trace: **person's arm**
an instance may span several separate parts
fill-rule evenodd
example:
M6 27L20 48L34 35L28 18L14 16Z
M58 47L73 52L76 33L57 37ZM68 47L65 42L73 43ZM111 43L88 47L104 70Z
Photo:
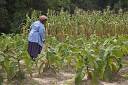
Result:
M43 34L42 35L43 43L45 43L45 28L43 28Z
M39 30L39 33L41 41L42 42L44 43L45 41L45 29L43 25L43 27L41 26Z

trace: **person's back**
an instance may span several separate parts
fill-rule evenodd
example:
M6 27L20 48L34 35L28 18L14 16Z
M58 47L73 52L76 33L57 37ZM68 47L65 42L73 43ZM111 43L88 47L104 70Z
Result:
M32 24L30 27L30 32L28 36L28 52L30 56L32 59L32 60L36 60L35 59L38 55L38 53L39 55L41 51L45 40L45 30L44 23L46 22L47 18L47 17L43 15L44 16L40 16L39 21L36 21L33 23Z
M46 40L44 39L45 33L45 28L43 24L39 21L35 21L34 24L33 22L30 28L30 32L28 37L28 41L38 43L41 47L42 45L42 41Z

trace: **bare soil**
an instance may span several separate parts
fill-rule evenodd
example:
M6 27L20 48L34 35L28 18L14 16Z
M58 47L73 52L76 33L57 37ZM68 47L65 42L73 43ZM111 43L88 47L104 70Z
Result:
M33 72L32 77L29 76L31 75L27 75L26 80L25 78L22 82L14 81L11 83L7 83L7 80L4 80L4 84L2 85L75 85L74 83L75 73L69 71L67 72L68 71L63 71L56 73L55 73L51 71L43 72L39 75L39 74L35 72L37 71ZM117 80L112 82L113 83L103 81L102 82L101 80L99 85L128 85L128 75L127 77L128 71L128 64L124 65L124 67L120 70L119 75L121 76L116 76ZM90 81L91 82L92 81L87 80L83 80L83 84L81 85L91 85ZM128 63L128 61L126 60L128 60L126 56L126 59L123 60L123 62Z

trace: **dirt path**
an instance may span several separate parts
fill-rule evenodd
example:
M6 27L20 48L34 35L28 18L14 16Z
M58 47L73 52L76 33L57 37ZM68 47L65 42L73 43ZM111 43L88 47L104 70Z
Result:
M54 75L49 73L45 74L47 73L43 74L41 74L39 78L39 75L36 73L32 74L34 75L33 78L29 78L24 80L22 83L17 82L10 84L8 84L6 83L2 85L75 85L74 82L74 80L75 74L71 73L61 72L56 75ZM128 85L128 80L124 80L122 81L118 81L111 83L101 81L100 84L101 85ZM82 85L92 85L88 82L90 81L86 81L84 80Z
M75 85L74 82L74 78L75 74L70 73L66 73L62 72L58 75L53 77L54 76L48 76L48 75L42 78L33 78L31 79L37 83L37 85ZM101 81L100 83L102 83L99 85L128 85L128 80L123 81L110 83ZM91 84L87 84L86 82L82 85L89 85Z
M75 73L67 72L61 72L56 74L54 73L48 72L44 73L46 72L43 73L39 75L38 73L33 73L33 77L32 78L28 77L23 82L19 84L19 81L18 83L8 84L6 83L2 85L75 85L74 83ZM117 77L119 80L112 83L111 83L100 81L101 84L99 85L128 85L128 79L126 80L127 79L122 79L119 77ZM119 75L128 74L128 64L122 68L119 73L121 74ZM82 85L92 85L88 83L88 81L82 81L85 83ZM126 60L128 59L125 59L126 63L128 62Z
M58 74L55 76L51 76L49 73L48 75L44 74L43 75L42 74L43 78L33 78L31 79L38 83L38 85L66 85L64 84L69 85L74 85L73 82L74 80L73 79L75 75L71 73L66 73L62 72ZM46 76L43 76L44 75Z

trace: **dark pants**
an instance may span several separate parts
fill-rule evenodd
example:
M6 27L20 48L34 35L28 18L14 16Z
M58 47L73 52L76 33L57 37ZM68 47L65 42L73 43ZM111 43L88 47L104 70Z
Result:
M39 55L41 52L42 48L38 43L32 42L28 42L28 52L31 58L33 59L38 57L38 53Z

